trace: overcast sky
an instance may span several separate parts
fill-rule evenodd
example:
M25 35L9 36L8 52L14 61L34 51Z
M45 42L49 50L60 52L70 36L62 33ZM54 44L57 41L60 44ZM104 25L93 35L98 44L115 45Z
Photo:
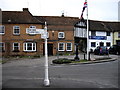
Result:
M76 17L80 17L85 0L0 0L0 7L2 10L3 11L22 11L22 8L29 8L29 10L33 15L42 16L61 16L62 12L66 13L65 14L65 16ZM97 20L112 21L118 21L118 3L120 0L88 0L88 11L89 19L93 20ZM86 18L86 12L85 10L83 17Z

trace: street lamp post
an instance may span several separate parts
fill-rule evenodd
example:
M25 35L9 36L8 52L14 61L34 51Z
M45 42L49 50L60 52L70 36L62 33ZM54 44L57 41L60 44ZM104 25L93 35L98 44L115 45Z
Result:
M50 86L50 84L48 76L48 56L47 43L47 26L45 21L45 28L44 28L46 36L45 39L45 73L44 86Z

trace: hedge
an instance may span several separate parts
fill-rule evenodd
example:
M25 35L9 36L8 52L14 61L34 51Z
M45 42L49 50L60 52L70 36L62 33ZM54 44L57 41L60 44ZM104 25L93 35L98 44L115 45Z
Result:
M59 58L61 59L56 59L52 61L52 63L57 64L62 64L67 63L71 63L71 60L70 60L66 58Z

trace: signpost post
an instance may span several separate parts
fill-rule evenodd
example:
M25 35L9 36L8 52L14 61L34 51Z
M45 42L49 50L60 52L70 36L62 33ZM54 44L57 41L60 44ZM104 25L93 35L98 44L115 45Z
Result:
M36 29L30 28L26 28L26 33L29 34L41 34L41 39L42 37L45 41L45 66L44 64L45 68L45 75L44 82L44 86L50 86L50 84L48 76L48 56L47 43L47 36L48 38L47 33L47 25L45 21L45 25L44 29Z
M50 84L48 76L48 56L47 43L47 26L45 21L45 29L44 27L45 32L44 36L46 37L44 37L45 41L45 73L44 86L49 86Z

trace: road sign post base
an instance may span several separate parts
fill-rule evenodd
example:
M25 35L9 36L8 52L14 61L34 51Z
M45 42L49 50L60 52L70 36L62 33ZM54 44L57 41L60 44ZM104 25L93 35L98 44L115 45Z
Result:
M44 80L44 85L45 87L49 87L50 85L50 84L49 80Z

